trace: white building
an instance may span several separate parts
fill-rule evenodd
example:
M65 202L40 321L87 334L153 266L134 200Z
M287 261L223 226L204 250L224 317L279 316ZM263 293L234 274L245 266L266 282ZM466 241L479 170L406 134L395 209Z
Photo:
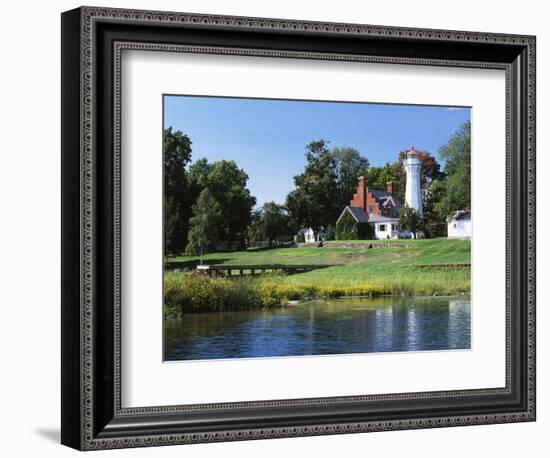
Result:
M336 225L338 234L338 227L343 226L349 226L351 221L356 231L357 239L376 239L381 240L394 239L398 238L398 216L401 205L397 198L388 191L383 191L372 189L367 189L365 193L366 197L365 199L367 211L362 208L354 206L346 206L338 219ZM392 184L388 183L390 191L392 188Z
M419 157L419 154L413 146L411 149L406 152L406 156L403 164L406 174L406 183L405 200L408 207L413 208L421 217L423 212L422 206L421 183L421 161Z
M448 239L463 239L467 240L471 239L472 230L471 221L471 211L457 211L453 216L447 219L448 227Z
M316 239L314 230L310 227L311 228L307 228L304 232L304 237L305 243L311 243L316 242Z
M371 221L374 227L374 238L379 240L392 239L398 239L398 219L393 218L389 218L381 216L376 217L370 217Z

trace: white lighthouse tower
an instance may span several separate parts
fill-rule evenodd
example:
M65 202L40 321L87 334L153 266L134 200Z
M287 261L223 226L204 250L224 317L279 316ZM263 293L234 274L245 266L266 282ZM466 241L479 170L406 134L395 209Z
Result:
M407 205L415 210L422 217L422 201L420 179L421 181L421 161L419 157L419 154L413 146L411 149L406 152L406 156L404 162L404 167L406 174L406 183L405 200Z

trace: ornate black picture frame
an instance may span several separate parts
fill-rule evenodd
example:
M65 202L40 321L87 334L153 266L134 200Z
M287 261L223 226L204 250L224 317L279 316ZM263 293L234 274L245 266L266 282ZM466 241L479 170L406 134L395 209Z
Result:
M530 36L237 17L82 7L62 14L62 444L83 450L407 429L527 421L535 421L535 37ZM120 53L124 49L280 57L500 69L506 72L507 165L506 290L506 388L288 400L132 408L121 407L120 298Z

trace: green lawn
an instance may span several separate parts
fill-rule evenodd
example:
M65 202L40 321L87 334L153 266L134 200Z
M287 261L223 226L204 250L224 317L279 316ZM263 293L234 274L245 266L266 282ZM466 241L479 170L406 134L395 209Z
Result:
M203 263L208 264L241 265L261 265L286 264L291 265L310 264L314 265L325 264L345 264L353 261L353 257L359 250L350 248L332 248L328 247L318 248L285 248L263 249L253 249L245 251L211 253L204 256ZM177 262L198 261L198 257L194 257L180 256L182 257L170 258L167 262Z
M389 242L379 241L345 241L345 243L360 245L356 248L344 248L331 246L334 242L326 242L324 247L253 249L244 251L222 252L210 253L204 256L204 263L231 265L278 264L341 264L360 263L364 259L371 259L381 262L394 264L397 260L400 265L423 264L470 263L470 242L463 240L450 240L443 238L436 239L412 240L394 240L390 242L392 246L401 244L404 248L375 248L371 249L361 246L366 244L383 245ZM199 261L197 256L179 256L167 259L169 263L176 262Z
M290 248L276 248L268 250L251 250L235 252L212 253L204 257L204 264L250 265L289 264L332 265L329 267L294 275L265 277L261 282L285 288L313 291L330 296L373 294L450 294L470 291L470 267L454 268L440 267L420 268L419 265L466 264L470 263L470 241L439 239L390 241L391 245L400 245L404 247L380 248L367 248L364 241L345 242L359 245L357 248L341 248L332 246L328 241L324 247ZM173 262L197 261L197 258L183 256L169 260ZM372 244L388 243L380 241ZM186 275L182 273L170 275Z

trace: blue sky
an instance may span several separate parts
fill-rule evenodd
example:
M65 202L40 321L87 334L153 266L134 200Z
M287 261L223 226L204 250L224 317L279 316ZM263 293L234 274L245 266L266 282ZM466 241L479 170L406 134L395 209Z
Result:
M164 96L164 127L171 127L188 135L192 142L192 162L205 157L211 162L223 159L233 160L249 174L249 190L257 198L258 206L271 199L282 204L286 196L294 187L293 177L302 172L305 164L305 146L313 140L324 139L329 141L329 147L353 147L369 159L371 165L382 165L396 160L399 151L414 146L418 149L431 151L439 161L438 150L461 125L470 118L470 108L406 105L275 100L188 96Z

